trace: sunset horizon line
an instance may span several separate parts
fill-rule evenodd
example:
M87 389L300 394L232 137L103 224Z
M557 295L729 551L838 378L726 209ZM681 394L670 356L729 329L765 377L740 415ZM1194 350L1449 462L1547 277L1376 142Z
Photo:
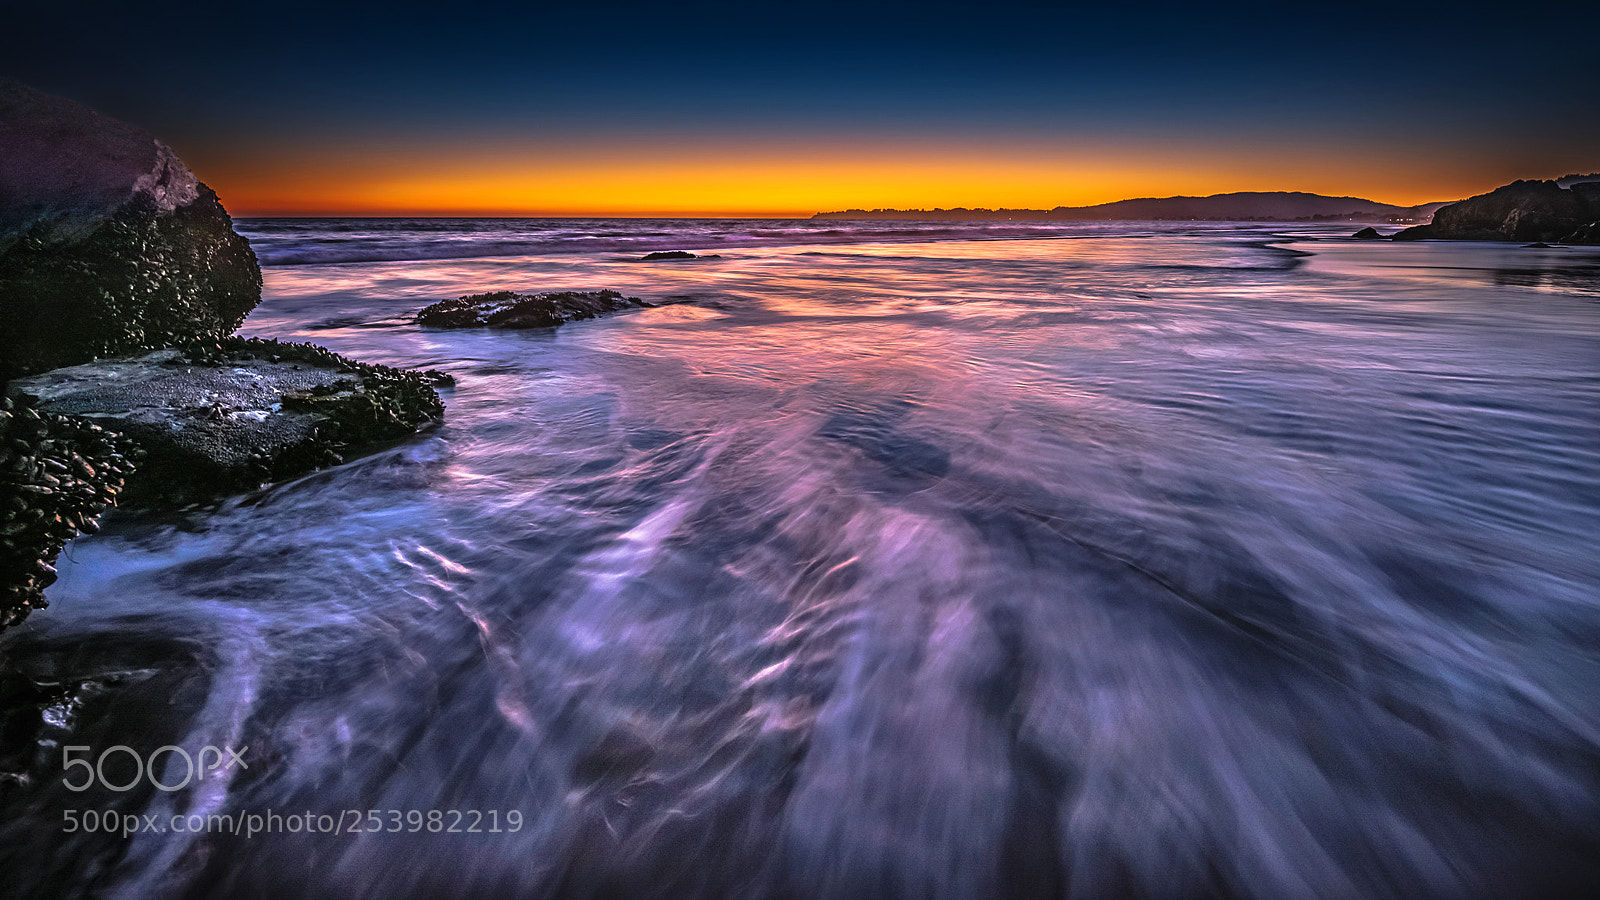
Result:
M219 191L219 197L235 218L369 218L554 219L810 219L817 216L856 211L939 212L965 211L1007 212L1047 212L1058 209L1083 209L1137 200L1198 199L1243 194L1306 194L1337 199L1348 199L1400 208L1409 208L1440 202L1455 202L1466 197L1437 198L1416 203L1398 203L1366 197L1353 193L1335 194L1295 189L1276 190L1227 190L1208 193L1150 194L1124 197L1116 200L1071 205L1062 203L1048 206L971 205L862 206L858 205L828 209L744 209L626 210L507 208L412 207L351 211L299 208L270 211L247 207L240 211L234 211L226 196Z

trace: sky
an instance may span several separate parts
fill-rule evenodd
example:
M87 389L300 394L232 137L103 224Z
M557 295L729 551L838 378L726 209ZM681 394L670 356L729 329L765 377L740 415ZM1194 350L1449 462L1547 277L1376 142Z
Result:
M1513 180L1600 170L1600 59L1581 35L1593 17L1579 8L1545 4L1483 11L1467 3L930 3L529 3L501 12L464 4L154 4L34 3L8 11L0 45L0 73L143 127L174 148L235 215L609 215L792 216L850 208L1052 208L1143 197L1293 189L1407 205L1472 196Z

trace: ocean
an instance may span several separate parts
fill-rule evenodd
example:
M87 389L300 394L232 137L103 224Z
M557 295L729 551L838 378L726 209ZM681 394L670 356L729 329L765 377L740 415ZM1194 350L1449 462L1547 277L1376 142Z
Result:
M244 220L237 223L265 264L266 296L240 333L317 343L360 360L453 373L442 425L372 455L203 510L115 514L63 553L49 608L6 636L4 646L149 686L79 753L91 761L109 746L235 749L240 760L178 790L118 793L120 834L80 830L93 798L48 780L0 792L0 869L18 895L404 897L1593 897L1600 871L1600 248L1351 241L1352 223L1001 223L685 220ZM543 331L422 330L409 317L430 302L471 292L607 289L661 305ZM646 263L645 252L681 249L716 257ZM168 750L158 770L167 784L185 775L181 756Z

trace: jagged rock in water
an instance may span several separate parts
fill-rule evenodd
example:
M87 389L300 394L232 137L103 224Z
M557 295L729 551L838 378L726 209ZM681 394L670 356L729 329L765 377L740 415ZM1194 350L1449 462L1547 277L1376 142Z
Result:
M433 304L420 311L415 318L419 325L443 328L483 327L509 329L553 327L571 321L594 318L605 313L632 308L646 308L654 305L635 298L625 297L617 291L603 290L594 292L554 292L527 294L503 291L466 296Z
M443 404L431 385L446 376L354 362L315 345L229 338L220 342L64 368L11 382L9 391L51 413L74 418L125 434L145 455L138 471L127 481L124 504L191 502L246 490L342 461L351 452L406 436L442 415Z
M1394 240L1444 239L1531 242L1594 243L1595 222L1600 222L1600 189L1577 183L1570 189L1561 187L1556 181L1519 181L1442 208L1435 214L1432 223L1409 228L1393 236Z
M136 453L130 442L96 424L40 411L28 402L0 396L0 629L19 623L31 610L46 607L43 592L56 579L53 565L64 545L79 533L98 531L98 517L117 497L135 466Z
M1369 226L1361 229L1352 235L1353 238L1364 240L1377 240L1385 237L1374 228Z
M13 81L0 81L0 143L5 161L0 167L0 378L33 373L105 356L231 334L260 300L262 281L256 258L213 193L167 147L145 131L104 116L74 102L41 93Z
M716 255L701 257L686 251L654 251L640 258L641 261L680 260L703 258L717 258Z

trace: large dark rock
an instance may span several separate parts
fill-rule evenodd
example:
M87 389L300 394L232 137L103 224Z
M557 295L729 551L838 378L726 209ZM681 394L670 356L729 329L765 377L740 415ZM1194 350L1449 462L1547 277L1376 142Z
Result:
M109 118L71 101L45 95L10 80L0 83L0 302L0 379L195 339L215 339L231 334L260 299L261 275L254 255L211 190L197 179L170 149L142 130Z
M1384 236L1374 228L1369 226L1361 229L1352 235L1353 238L1364 240L1376 240L1380 239Z
M433 304L420 311L416 317L417 324L430 327L453 328L483 327L509 329L553 327L571 321L593 318L605 313L626 309L653 306L637 298L629 298L612 289L595 292L554 292L527 294L503 291L466 296Z
M243 491L342 461L347 453L406 436L442 415L443 404L431 385L442 376L355 362L313 345L230 338L220 343L187 351L169 350L64 368L10 382L9 393L48 412L124 434L145 454L137 470L128 478L121 500L124 504L191 502Z
M1430 224L1408 228L1394 236L1394 240L1444 239L1527 242L1593 242L1594 224L1600 220L1600 190L1579 184L1572 189L1563 188L1556 181L1518 181L1490 192L1439 209Z

